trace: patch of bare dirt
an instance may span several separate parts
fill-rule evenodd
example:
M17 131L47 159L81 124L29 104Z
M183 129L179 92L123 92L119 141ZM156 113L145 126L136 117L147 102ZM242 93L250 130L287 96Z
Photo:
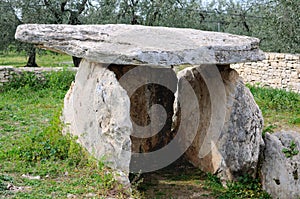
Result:
M159 198L163 199L167 198L178 199L211 199L215 198L212 193L205 185L206 174L185 161L184 158L182 158L166 168L153 172L140 175L143 180L139 185L139 190L144 193L144 197L148 199Z

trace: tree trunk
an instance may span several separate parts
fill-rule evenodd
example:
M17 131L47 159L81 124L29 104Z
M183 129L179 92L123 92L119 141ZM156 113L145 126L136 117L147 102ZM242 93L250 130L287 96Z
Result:
M74 57L75 56L72 57L73 61L74 67L79 67L80 61L81 63L82 58Z
M27 67L38 67L38 65L36 63L36 49L35 47L31 47L29 51L28 52L28 60L26 66Z

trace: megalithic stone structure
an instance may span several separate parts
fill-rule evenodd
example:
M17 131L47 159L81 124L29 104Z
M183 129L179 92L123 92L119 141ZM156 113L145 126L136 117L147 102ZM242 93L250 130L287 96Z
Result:
M262 115L250 92L245 86L236 71L230 68L230 64L235 63L262 60L265 56L259 49L259 39L229 34L186 29L124 25L57 25L25 24L18 27L16 34L16 39L35 44L40 47L82 58L76 78L64 100L63 121L67 126L64 130L78 137L78 142L94 156L99 159L103 157L114 170L119 173L117 177L125 184L129 182L128 177L129 172L149 172L165 167L183 155L195 166L209 172L216 173L224 180L231 180L245 174L256 175L259 153L264 144L261 135L263 124Z

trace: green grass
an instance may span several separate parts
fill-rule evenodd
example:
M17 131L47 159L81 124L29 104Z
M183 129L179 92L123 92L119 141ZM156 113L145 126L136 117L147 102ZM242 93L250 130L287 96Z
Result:
M109 196L114 196L120 198L128 198L129 192L113 179L111 170L99 163L88 155L88 153L77 144L75 139L70 136L63 136L61 133L62 126L59 118L62 108L63 98L70 84L74 77L74 73L66 71L54 73L47 76L43 84L34 84L27 78L31 75L18 77L21 83L18 87L16 81L10 85L6 85L4 91L0 93L0 198L66 198L68 194L72 194L80 198L87 196L87 194L93 194L97 198ZM41 180L32 180L22 177L23 174L34 176L40 176ZM9 184L22 188L21 191L13 191L6 189Z
M110 169L104 166L102 162L98 162L89 156L87 152L78 145L75 139L70 136L64 136L60 133L62 128L59 117L61 113L64 96L71 82L74 78L74 73L67 71L46 74L43 80L37 79L30 73L26 73L22 76L16 76L14 80L2 87L0 92L0 198L66 198L69 193L83 199L88 194L95 194L97 198L112 196L120 198L129 198L128 190L114 180ZM233 183L227 182L227 189L223 188L219 180L215 176L203 174L198 170L193 173L191 168L190 173L186 171L177 174L164 172L164 180L151 181L143 185L145 190L153 189L151 193L158 198L164 198L172 195L171 191L181 191L173 193L178 196L184 189L186 194L197 191L211 198L270 198L267 194L261 190L261 186L259 182L246 176L240 178L238 182ZM294 128L299 129L300 94L273 89L267 89L250 86L249 87L262 111L267 125L264 129L269 131L276 130L280 127ZM40 176L42 180L32 180L22 177L23 174L34 176ZM12 191L7 189L9 184L21 188L21 191ZM134 186L133 191L135 197L142 197ZM150 195L145 192L145 197Z
M48 51L39 50L37 54L36 61L39 66L46 67L68 67L73 66L72 57L68 55L55 53ZM9 66L22 67L26 65L28 57L27 56L25 52L15 53L17 52L0 52L0 66Z
M215 176L211 174L207 174L206 187L210 188L212 190L213 194L216 198L220 199L237 198L235 199L241 198L266 199L267 199L271 198L269 194L262 190L262 186L259 181L258 179L254 179L248 176L243 176L238 179L237 182L229 182L226 184L227 188L225 189L218 178Z
M265 199L269 199L270 197L266 192L262 190L262 186L258 179L254 179L248 176L242 176L235 182L227 182L226 184L227 188L224 188L219 178L209 173L205 173L199 169L186 162L177 161L178 162L168 167L158 171L142 175L144 181L139 185L139 190L143 191L146 198L177 198L179 195L182 198L191 198L191 196L211 199L212 198L225 199L230 198L241 199L245 198L258 199L258 198Z
M300 127L300 94L293 92L287 92L283 90L279 89L274 89L264 88L253 86L248 85L254 97L256 102L262 111L264 117L265 125L265 131L271 132L278 131L284 129L290 129L294 130L299 131Z

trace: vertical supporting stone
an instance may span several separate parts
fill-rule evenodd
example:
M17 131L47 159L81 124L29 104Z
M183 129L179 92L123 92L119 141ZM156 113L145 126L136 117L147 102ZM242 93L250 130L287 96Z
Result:
M211 112L211 103L208 89L204 80L199 72L196 67L191 67L183 70L178 73L178 91L174 109L175 109L174 131L179 131L179 125L184 125L181 129L184 133L183 145L188 148L185 154L188 160L196 166L201 166L201 168L205 170L206 165L202 163L198 155L200 148L203 144L204 138L208 130L210 120ZM191 86L196 97L192 102L189 99L190 97L183 94L185 91L184 80L186 80ZM185 106L192 106L188 112L183 113L182 108ZM199 120L198 127L192 126L198 123L194 120ZM193 132L192 131L196 130L197 132L195 135ZM198 117L193 116L198 114ZM205 163L212 163L210 161Z
M236 71L228 66L218 66L225 86L227 98L227 106L226 121L218 145L219 150L225 162L225 166L219 171L224 173L220 176L227 179L227 175L231 179L236 179L239 177L247 174L253 177L256 177L260 151L264 148L264 143L262 138L263 120L263 116L250 91L244 84Z
M210 122L217 123L212 114L212 94L216 90L209 90L200 71L197 67L185 69L178 74L180 87L181 78L185 78L193 88L198 98L200 121L197 134L193 142L185 154L187 158L193 165L198 167L207 172L216 173L224 180L232 180L244 174L249 174L253 176L256 174L260 148L263 144L261 133L263 124L263 120L261 112L255 102L252 95L249 90L243 83L235 70L230 69L229 65L221 65L217 66L221 76L223 85L219 85L225 87L225 106L220 100L219 108L225 107L224 123L220 133L211 131L209 128ZM219 135L217 142L210 143L211 151L205 156L201 158L200 151L203 144L208 144L204 139L211 134L214 135ZM187 120L190 115L181 115L181 120ZM189 132L186 132L188 141ZM176 126L178 122L174 121ZM187 130L190 127L186 126ZM216 67L212 65L211 67Z
M64 132L70 132L73 136L78 136L78 140L92 155L98 159L104 158L110 166L120 172L120 179L124 184L128 183L129 166L131 155L131 143L130 136L132 132L132 126L130 118L130 101L126 91L122 87L119 83L114 73L107 69L104 65L83 60L81 64L74 83L67 94L64 101L63 119L64 123L68 125Z

